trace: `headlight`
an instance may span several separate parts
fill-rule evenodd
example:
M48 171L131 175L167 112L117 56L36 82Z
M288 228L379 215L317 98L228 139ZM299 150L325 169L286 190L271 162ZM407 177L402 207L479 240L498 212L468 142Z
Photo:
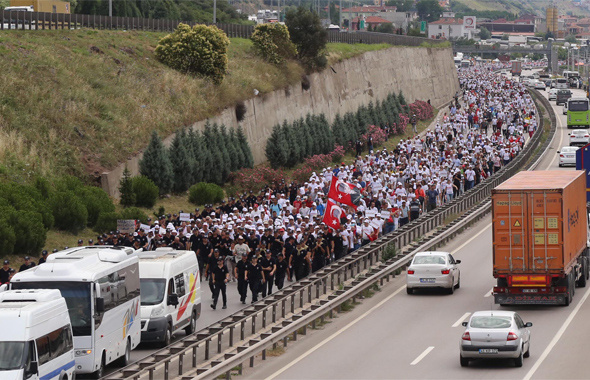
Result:
M165 312L165 309L163 305L161 305L154 308L151 313L150 318L153 318L163 316Z

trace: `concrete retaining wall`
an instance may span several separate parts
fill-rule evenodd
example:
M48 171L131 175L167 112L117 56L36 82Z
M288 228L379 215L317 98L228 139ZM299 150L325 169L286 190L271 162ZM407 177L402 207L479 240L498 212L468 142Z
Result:
M290 122L304 116L308 113L317 114L324 113L331 122L336 114L356 110L361 105L384 98L392 91L402 91L407 101L412 102L417 99L425 101L429 99L434 106L438 107L448 102L459 88L456 71L454 66L452 49L393 47L388 49L366 53L360 56L336 64L320 73L309 75L310 88L306 90L299 84L267 94L260 94L246 101L246 113L243 121L238 123L234 108L228 108L216 117L210 119L211 123L225 124L228 128L240 126L244 129L253 153L255 163L259 164L265 161L265 144L275 125L286 120ZM139 162L142 152L138 154L110 172L103 173L101 177L101 185L111 196L119 197L118 185L126 164L133 176L139 174ZM201 131L205 123L205 119L191 126ZM169 145L174 136L169 136L164 141Z

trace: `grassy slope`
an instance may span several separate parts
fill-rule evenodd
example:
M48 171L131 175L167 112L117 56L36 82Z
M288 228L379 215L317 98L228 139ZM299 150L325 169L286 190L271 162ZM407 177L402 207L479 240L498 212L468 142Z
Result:
M251 96L254 87L264 93L298 82L304 71L296 62L290 62L279 68L264 62L253 54L251 41L243 39L232 39L229 51L229 73L219 88L202 79L185 76L162 65L154 58L154 49L163 34L155 33L77 30L69 31L3 32L0 38L0 58L3 64L0 73L1 88L0 97L0 174L7 178L26 177L35 171L46 175L68 173L80 176L97 174L115 165L145 146L149 135L154 128L166 136L181 127L215 114L221 110ZM358 45L353 48L340 46L329 47L332 61L348 58L368 50L383 49L388 45Z

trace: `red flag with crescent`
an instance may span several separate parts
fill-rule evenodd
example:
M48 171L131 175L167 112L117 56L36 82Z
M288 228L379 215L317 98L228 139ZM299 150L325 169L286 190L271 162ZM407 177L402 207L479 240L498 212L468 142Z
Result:
M339 206L332 200L328 199L323 219L323 223L330 227L334 229L338 229L342 226L340 221L341 217L346 216L344 210Z
M361 195L359 189L354 185L343 181L334 176L333 175L328 196L330 198L337 202L342 203L348 205L352 207L356 210L360 202Z

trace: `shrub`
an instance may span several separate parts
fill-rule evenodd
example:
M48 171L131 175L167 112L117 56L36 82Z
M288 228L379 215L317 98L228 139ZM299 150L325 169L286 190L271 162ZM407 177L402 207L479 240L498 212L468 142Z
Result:
M287 59L291 59L295 57L297 52L295 45L291 42L288 28L284 25L279 23L271 23L267 24L261 24L257 25L251 37L255 50L262 58L271 63L276 64L281 64Z
M0 250L4 256L13 254L16 241L16 235L13 227L9 221L5 218L0 218Z
M104 190L100 188L91 186L84 186L79 195L78 195L88 211L88 226L93 227L97 221L100 214L104 212L111 212L115 211L115 207L112 201Z
M59 229L67 231L76 234L87 226L88 218L88 212L86 206L74 192L70 190L58 191L54 193L51 201L53 213L55 220L55 226Z
M292 41L296 45L299 59L310 68L324 68L327 62L325 55L325 50L328 34L326 29L322 26L320 18L317 13L313 12L303 7L289 10L286 15L285 20Z
M144 176L138 176L132 178L132 186L136 201L135 200L135 205L141 207L152 208L155 204L158 197L159 192L158 188L153 181L148 178Z
M117 226L117 220L122 218L120 216L117 212L108 212L104 213L101 213L93 229L96 233L104 233L110 231L116 230Z
M154 131L149 144L145 151L141 161L140 162L140 173L153 181L163 195L164 194L171 190L173 178L173 171L171 162L168 153L156 131Z
M37 255L44 245L46 240L46 230L43 225L41 214L31 211L19 210L14 212L11 222L15 234L18 238L13 246L16 253L27 255Z
M128 219L139 220L143 223L147 223L148 215L140 209L136 207L131 207L125 209L121 211L120 215L120 219Z
M126 166L123 173L123 177L121 178L119 186L120 198L120 204L124 207L130 207L135 205L136 199L135 194L133 190L133 186L130 172Z
M201 182L189 188L189 202L190 202L196 205L202 205L208 203L215 203L219 202L223 199L224 195L222 188L215 184L209 183Z
M228 60L227 55L227 49L230 41L223 31L213 25L209 26L198 24L193 26L192 28L188 25L181 23L173 33L169 34L160 40L156 48L155 53L158 60L174 69L185 73L202 76L210 79L216 84L221 83L227 71Z

